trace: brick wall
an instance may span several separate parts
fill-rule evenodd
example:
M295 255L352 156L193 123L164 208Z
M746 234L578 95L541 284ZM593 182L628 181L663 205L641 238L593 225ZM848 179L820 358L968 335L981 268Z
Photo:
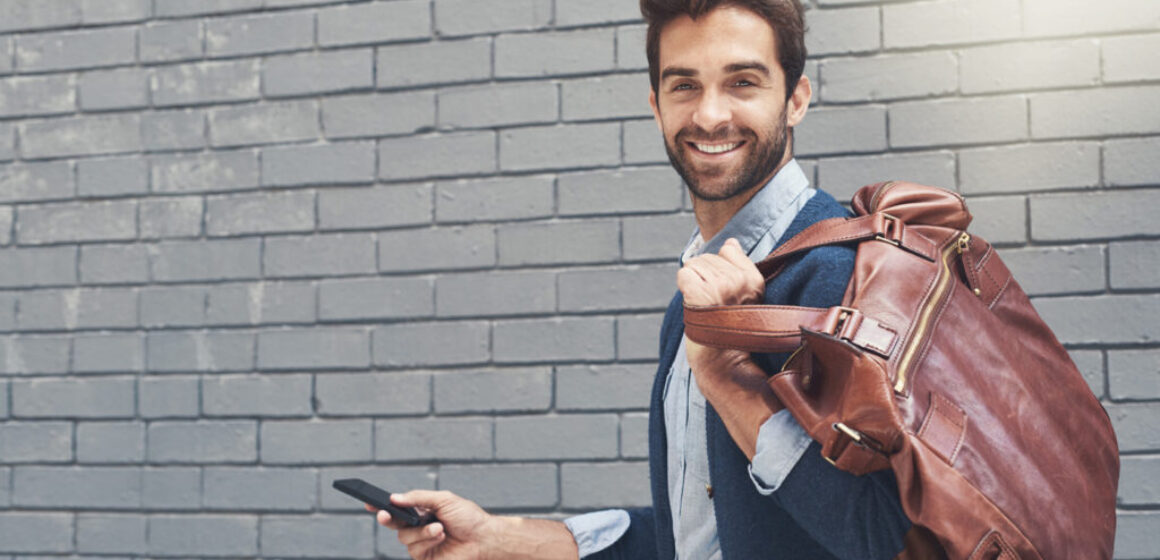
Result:
M647 503L647 402L661 313L674 288L675 258L692 228L688 199L665 157L647 106L643 31L634 0L0 0L0 541L0 558L399 557L402 547L328 484L336 477L362 476L390 488L450 488L495 511L553 515ZM799 132L797 152L815 182L844 199L863 183L899 177L958 189L971 201L977 233L996 243L1111 413L1123 454L1117 558L1160 558L1160 219L1160 3L1153 0L810 0L808 40L817 101Z

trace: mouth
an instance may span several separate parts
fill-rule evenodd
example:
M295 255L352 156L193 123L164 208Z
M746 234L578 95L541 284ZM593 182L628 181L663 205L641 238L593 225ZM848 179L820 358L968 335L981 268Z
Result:
M735 141L737 142L717 143L688 142L687 144L699 152L710 155L716 155L728 153L738 149L746 143L743 141Z

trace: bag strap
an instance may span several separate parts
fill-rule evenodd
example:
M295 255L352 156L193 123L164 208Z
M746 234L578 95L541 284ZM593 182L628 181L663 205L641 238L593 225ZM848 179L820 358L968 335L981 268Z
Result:
M788 257L822 246L848 244L874 239L878 239L893 244L933 262L937 257L937 247L934 242L922 235L907 229L901 220L883 211L851 218L832 218L816 222L784 243L756 265L767 282L775 276Z
M708 346L761 353L779 353L794 350L801 344L801 332L806 330L828 334L885 357L889 356L898 338L896 330L850 307L815 308L794 306L750 305L695 306L684 305L685 332L689 339Z

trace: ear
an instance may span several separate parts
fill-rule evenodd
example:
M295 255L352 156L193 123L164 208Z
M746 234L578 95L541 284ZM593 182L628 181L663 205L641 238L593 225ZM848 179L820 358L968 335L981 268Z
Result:
M661 121L661 117L659 112L658 103L655 90L650 88L649 99L648 99L654 118L659 130L663 133L663 129Z
M812 85L808 77L803 74L799 79L787 103L787 113L786 120L789 127L797 126L804 118L808 109L812 95Z

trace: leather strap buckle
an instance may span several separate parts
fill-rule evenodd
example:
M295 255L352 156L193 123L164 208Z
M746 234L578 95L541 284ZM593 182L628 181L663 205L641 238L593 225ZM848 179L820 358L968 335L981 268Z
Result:
M891 244L898 247L902 247L902 242L904 223L898 218L890 214L883 212L879 212L875 214L874 230L882 233L875 234L875 239L881 241Z
M840 305L829 309L821 327L820 332L845 341L884 357L888 357L893 349L897 336L894 330L874 319L866 316L861 311Z

